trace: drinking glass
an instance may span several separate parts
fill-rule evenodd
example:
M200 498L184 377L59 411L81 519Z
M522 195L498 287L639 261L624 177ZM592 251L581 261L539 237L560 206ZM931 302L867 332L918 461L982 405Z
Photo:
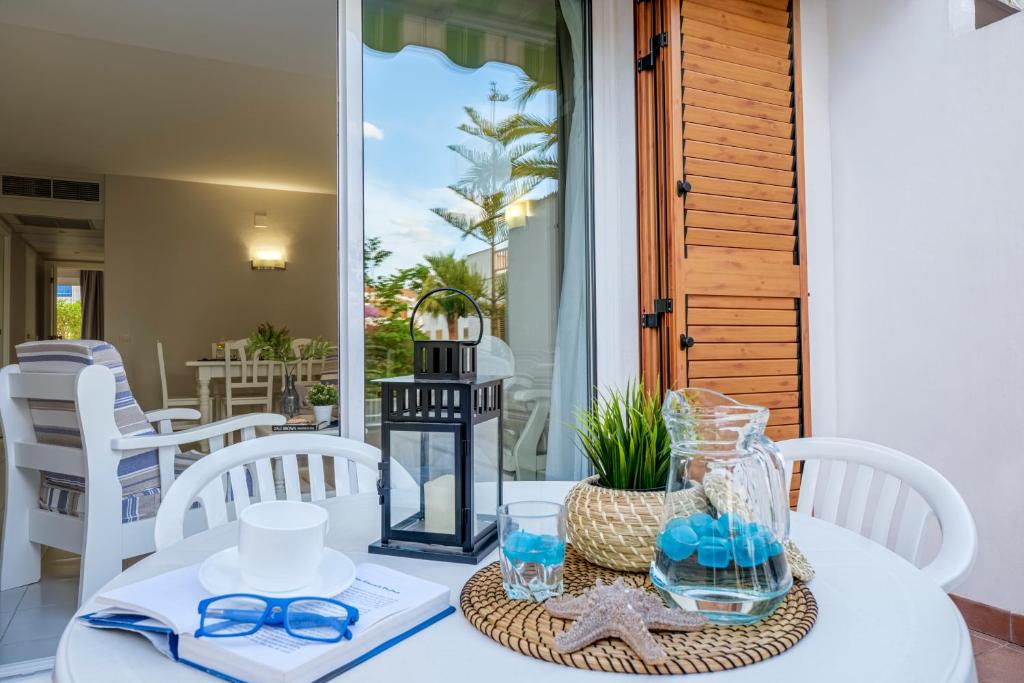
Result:
M505 593L511 599L541 602L548 598L561 595L563 591L563 571L566 543L566 516L564 507L560 504L540 501L522 501L503 505L498 508L498 523L502 580Z

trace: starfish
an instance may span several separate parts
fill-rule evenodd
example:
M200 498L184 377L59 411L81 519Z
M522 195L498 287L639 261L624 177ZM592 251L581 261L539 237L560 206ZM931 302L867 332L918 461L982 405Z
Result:
M609 586L598 579L595 586L579 596L552 599L545 602L545 609L554 617L576 620L569 629L557 635L554 640L555 648L564 653L572 652L603 638L620 638L648 664L661 664L667 660L667 655L651 634L650 630L677 631L699 630L707 621L705 617L697 613L668 608L657 596L645 590L626 586L622 578L618 578Z

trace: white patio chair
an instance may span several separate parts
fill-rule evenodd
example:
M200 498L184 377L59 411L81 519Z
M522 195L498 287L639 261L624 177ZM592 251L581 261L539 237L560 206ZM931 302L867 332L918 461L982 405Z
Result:
M169 489L175 473L203 455L195 452L181 453L182 445L204 442L212 451L223 446L225 435L240 431L243 439L254 436L256 427L285 423L282 415L254 414L171 433L171 420L198 419L198 411L181 407L144 414L131 393L118 352L106 342L53 340L23 343L15 349L21 365L10 365L0 370L0 414L6 451L6 504L0 565L0 590L16 587L39 581L41 545L51 546L82 555L78 598L83 601L122 570L121 560L154 551L153 529L162 491ZM150 424L159 424L160 435Z
M365 443L345 438L321 434L286 433L263 437L229 446L192 465L175 482L157 513L155 540L157 549L165 548L184 538L185 516L195 500L200 501L208 529L226 523L252 503L276 500L281 493L288 500L325 501L331 491L336 496L376 490L376 479L381 458L379 450ZM409 474L393 465L392 484L399 488L415 486ZM298 454L305 454L309 480L309 494L302 493ZM333 460L333 482L326 482L324 463L329 458ZM284 486L282 492L275 479L275 469L282 473Z
M162 406L164 409L180 407L193 408L199 408L199 401L198 397L187 397L169 398L168 391L165 361L162 342L158 341L156 343L160 383L161 385Z
M272 411L273 395L273 377L277 363L260 359L259 354L247 355L247 340L225 341L224 355L225 371L225 391L224 408L228 417L232 416L236 407L256 407L268 412Z
M794 462L804 461L797 511L840 525L890 548L915 565L928 518L934 513L942 532L942 542L936 556L921 569L948 592L961 583L973 566L977 552L977 533L973 518L965 502L951 483L930 466L897 450L869 442L843 438L809 437L778 442L786 464L786 482L790 481Z

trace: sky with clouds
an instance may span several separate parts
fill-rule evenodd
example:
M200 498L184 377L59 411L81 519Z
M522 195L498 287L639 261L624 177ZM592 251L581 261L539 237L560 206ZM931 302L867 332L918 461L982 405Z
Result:
M458 67L436 50L410 46L395 54L385 54L364 48L364 203L366 236L382 238L383 246L394 254L381 268L386 272L418 264L426 254L453 250L461 256L486 248L484 243L471 238L464 239L460 232L430 211L436 207L471 213L473 207L446 187L457 182L466 169L466 162L446 146L458 143L483 145L456 128L467 119L462 108L468 104L489 117L491 104L486 100L492 80L501 92L514 93L524 72L516 66L490 62L475 70ZM554 115L555 96L546 94L532 99L525 111L549 117ZM499 119L518 110L515 102L497 103L496 115Z

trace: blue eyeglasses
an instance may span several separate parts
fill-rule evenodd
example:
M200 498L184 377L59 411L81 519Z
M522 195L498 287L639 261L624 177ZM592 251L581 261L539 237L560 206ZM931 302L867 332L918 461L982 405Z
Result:
M277 599L257 595L240 593L217 596L202 600L198 605L198 611L201 617L200 626L195 632L194 637L237 637L251 635L264 626L283 627L289 635L301 639L329 643L353 638L348 627L358 621L358 610L337 600L312 597L300 597Z

